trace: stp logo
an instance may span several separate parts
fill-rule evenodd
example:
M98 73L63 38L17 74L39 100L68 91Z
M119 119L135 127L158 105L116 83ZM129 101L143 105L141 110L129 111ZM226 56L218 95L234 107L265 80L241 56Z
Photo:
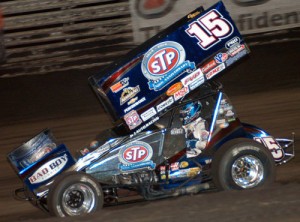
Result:
M141 146L133 146L135 147L130 147L125 150L123 154L123 158L129 162L135 163L136 162L140 162L144 160L148 155L148 151L145 147Z
M148 61L148 64L147 64L149 72L154 75L162 75L164 74L176 66L179 60L179 52L174 48L164 48L160 50L153 55L151 57Z
M136 141L131 143L130 143L120 150L119 156L119 160L124 164L132 164L136 163L150 160L152 158L153 152L152 147L148 144L144 142L140 141Z
M158 80L165 76L180 64L185 61L186 54L183 47L179 43L171 41L167 41L158 44L151 48L145 55L142 62L142 71L145 77L149 80L154 80L152 81Z

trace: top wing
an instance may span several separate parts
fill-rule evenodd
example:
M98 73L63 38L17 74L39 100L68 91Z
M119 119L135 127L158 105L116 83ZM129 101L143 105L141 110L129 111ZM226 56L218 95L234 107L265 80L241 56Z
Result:
M222 2L219 2L205 11L201 6L195 10L130 52L122 58L104 69L98 74L90 77L90 82L97 94L104 107L115 121L122 120L128 131L140 131L144 129L155 121L163 110L175 104L192 91L200 87L204 83L214 78L234 63L250 52L242 37Z

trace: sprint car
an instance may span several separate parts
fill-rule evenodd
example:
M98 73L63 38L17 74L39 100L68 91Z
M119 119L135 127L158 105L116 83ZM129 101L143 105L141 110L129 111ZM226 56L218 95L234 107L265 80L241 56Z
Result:
M222 89L222 85L216 81L217 76L235 63L248 55L249 50L221 1L208 9L198 8L132 51L128 55L104 69L98 74L91 76L89 81L104 108L113 120L114 126L102 132L91 142L73 155L65 145L57 142L50 130L44 130L22 145L8 154L8 159L23 183L23 187L15 191L15 198L28 200L34 205L51 214L60 217L82 215L94 212L104 206L141 200L151 200L188 194L194 194L208 190L250 189L270 184L274 181L275 167L290 160L294 155L294 140L275 138L264 130L252 125L241 122L232 103Z

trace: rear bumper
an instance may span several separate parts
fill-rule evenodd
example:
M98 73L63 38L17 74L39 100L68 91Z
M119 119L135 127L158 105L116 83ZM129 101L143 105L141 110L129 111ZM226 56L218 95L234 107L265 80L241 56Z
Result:
M36 198L34 194L29 191L25 188L19 188L14 191L14 197L16 200L23 201L27 201L31 203L34 206L40 209L45 212L49 212L47 205L46 196L40 197L41 198Z

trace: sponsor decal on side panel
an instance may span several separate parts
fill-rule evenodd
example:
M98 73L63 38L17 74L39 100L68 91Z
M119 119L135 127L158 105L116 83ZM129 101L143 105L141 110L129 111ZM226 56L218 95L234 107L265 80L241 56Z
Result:
M173 97L169 97L168 99L158 105L157 104L156 110L157 108L157 112L159 112L170 106L174 103L174 101Z
M144 168L149 169L154 169L155 165L151 159L153 155L153 150L151 146L147 143L140 141L134 141L124 146L119 152L119 159L121 163L119 165L119 169L124 172L127 171L132 171L138 169Z
M189 166L189 163L187 161L183 161L181 162L180 163L180 168L185 168Z
M179 169L179 162L174 162L173 164L172 162L170 166L171 170L171 171L175 171Z
M184 129L182 128L173 128L173 130L172 128L170 132L171 134L172 135L180 135L184 134Z
M178 171L172 172L170 173L169 178L172 179L182 178L189 177L193 177L197 175L201 172L201 168L199 167L191 167L193 168L179 169ZM166 177L162 178L160 179L166 179L164 178Z
M136 131L132 134L129 136L132 137L137 134L141 132L151 125L155 123L155 122L159 120L159 117L157 116L151 120L144 125L140 128L136 130Z
M223 70L225 69L225 64L223 63L219 65L218 66L207 73L206 76L207 79L210 79L219 73Z
M66 154L64 155L51 160L43 165L39 168L35 172L32 176L28 178L30 183L33 184L35 184L40 183L49 179L55 175L64 168L64 166L67 164L68 158Z
M143 59L141 67L143 75L149 80L148 84L150 90L159 91L162 89L172 81L180 76L184 73L189 70L195 70L195 62L186 61L186 54L184 48L179 43L172 41L166 41L158 44L152 47L145 55Z
M132 110L132 111L125 115L124 118L124 119L130 130L134 129L135 128L141 124L142 122L142 121L139 116L137 112L134 110Z
M148 110L141 114L141 117L144 122L148 120L155 115L156 115L156 111L155 108L151 107L153 108L148 109Z

